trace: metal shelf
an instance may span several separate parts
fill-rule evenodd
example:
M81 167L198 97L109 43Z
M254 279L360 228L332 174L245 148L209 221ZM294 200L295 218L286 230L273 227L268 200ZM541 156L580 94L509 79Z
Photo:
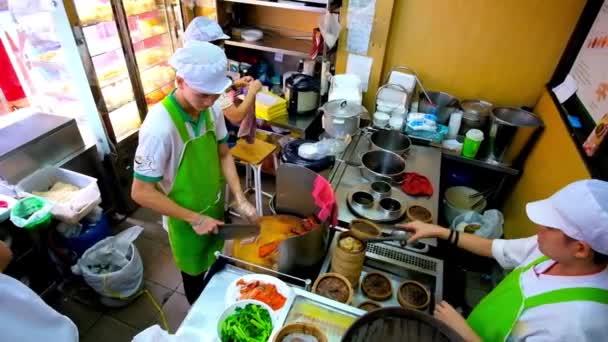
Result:
M519 175L520 171L504 164L494 163L488 161L476 159L467 158L458 154L451 153L446 151L441 151L444 158L476 166L495 171L514 176Z
M326 13L326 7L317 7L307 6L303 3L300 5L290 4L292 3L287 4L279 3L274 1L252 0L223 0L229 2L261 6L277 8L292 10L303 11L317 13ZM312 2L317 3L325 5L327 2L319 1L309 1Z
M233 39L224 41L226 45L228 45L262 51L277 53L281 53L287 55L304 58L307 58L313 42L306 40L301 40L276 36L269 36L265 34L261 40L253 42L249 42L242 40L237 40Z

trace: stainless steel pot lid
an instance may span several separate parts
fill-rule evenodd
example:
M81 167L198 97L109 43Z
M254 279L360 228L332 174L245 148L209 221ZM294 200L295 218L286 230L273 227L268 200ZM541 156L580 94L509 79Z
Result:
M333 100L324 104L321 108L323 112L335 117L342 118L348 118L358 116L364 113L367 113L367 110L362 106L357 104L349 103L345 100Z
M464 112L463 117L470 119L476 119L479 117L490 115L489 114L492 107L492 104L488 102L480 100L464 100L460 104Z

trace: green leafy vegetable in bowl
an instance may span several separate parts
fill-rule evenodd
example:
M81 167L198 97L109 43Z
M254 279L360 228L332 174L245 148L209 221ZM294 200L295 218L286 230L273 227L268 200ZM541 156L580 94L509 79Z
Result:
M222 342L266 342L270 336L273 328L272 324L272 320L268 311L260 305L252 304L248 304L244 307L237 307L233 313L226 317L220 325L221 339Z

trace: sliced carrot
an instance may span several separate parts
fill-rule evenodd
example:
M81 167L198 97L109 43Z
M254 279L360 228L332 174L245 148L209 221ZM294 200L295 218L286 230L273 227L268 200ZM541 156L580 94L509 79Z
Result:
M267 243L259 247L258 252L259 257L264 258L268 256L277 250L279 243L278 241L272 241L274 242Z

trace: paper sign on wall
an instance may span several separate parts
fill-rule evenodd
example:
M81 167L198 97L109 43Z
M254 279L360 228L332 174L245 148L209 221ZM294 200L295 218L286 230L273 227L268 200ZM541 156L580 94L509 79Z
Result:
M563 103L569 98L576 93L577 88L577 84L573 77L569 73L565 79L563 83L557 86L552 89L557 98L559 103Z
M361 80L362 84L362 89L364 92L367 91L373 60L372 58L366 56L362 56L354 54L349 54L347 59L346 74L354 74L358 76Z
M347 50L350 52L364 55L367 54L372 29L375 10L375 0L349 0L347 19Z

